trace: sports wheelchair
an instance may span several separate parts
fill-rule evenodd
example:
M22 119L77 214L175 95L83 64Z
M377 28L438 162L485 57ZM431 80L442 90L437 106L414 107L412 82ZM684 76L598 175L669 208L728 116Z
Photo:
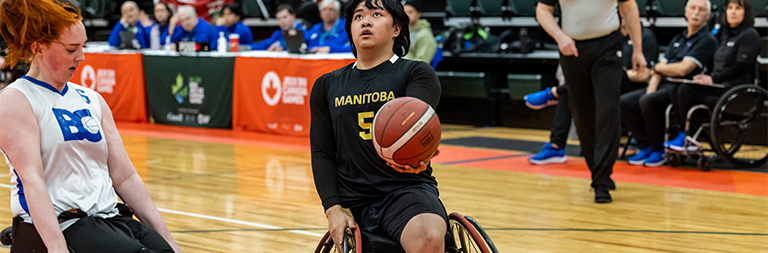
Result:
M447 238L452 237L453 239L446 239L446 253L469 253L473 252L484 253L498 253L498 251L490 238L479 224L473 218L454 212L449 215L449 222ZM373 234L362 232L357 225L345 231L343 249L336 249L330 234L330 231L326 233L316 248L315 253L326 253L335 252L352 253L375 252L398 253L405 252L401 246L394 241L381 235Z
M686 156L697 160L697 167L703 171L709 171L713 168L715 160L721 160L735 168L742 168L755 167L765 164L768 159L768 109L768 92L765 88L752 84L745 84L731 88L723 94L712 109L702 104L694 106L687 112L684 132L691 135L692 122L701 122L693 135L686 136L684 148L682 151L666 148L668 165L678 166L684 163ZM672 104L666 109L666 128L670 129L670 116L672 109ZM698 141L702 139L709 143L708 147ZM695 146L695 150L688 150L689 143ZM703 112L707 116L702 118L695 118ZM665 136L665 141L669 140L668 132Z

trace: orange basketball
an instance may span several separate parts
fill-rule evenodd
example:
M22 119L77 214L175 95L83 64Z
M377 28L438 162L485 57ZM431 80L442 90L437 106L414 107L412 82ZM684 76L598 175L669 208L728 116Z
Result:
M418 166L419 162L427 158L437 150L441 137L441 124L435 112L426 102L414 97L400 97L388 102L379 109L374 118L372 130L373 144L377 152L383 159L392 164L402 165Z

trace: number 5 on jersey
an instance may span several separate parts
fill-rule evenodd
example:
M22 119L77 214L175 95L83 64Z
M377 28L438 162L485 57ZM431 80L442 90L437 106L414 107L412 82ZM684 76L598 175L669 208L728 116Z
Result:
M374 116L374 112L373 111L369 111L367 112L362 112L358 113L358 122L359 126L364 130L359 132L359 136L364 140L371 140L372 138L371 134L372 122L367 124L366 119L367 119L371 118L371 122Z

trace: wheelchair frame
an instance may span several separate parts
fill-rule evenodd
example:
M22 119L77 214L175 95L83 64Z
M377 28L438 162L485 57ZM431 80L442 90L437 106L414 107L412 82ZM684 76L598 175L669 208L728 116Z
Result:
M499 253L491 239L477 221L468 216L464 216L455 212L449 215L449 228L454 238L454 242L446 242L447 245L456 244L456 252L467 253L471 252L494 253ZM314 252L319 253L341 252L348 253L363 253L363 249L362 240L361 232L356 223L355 226L345 231L343 251L339 251L335 249L335 245L330 235L330 230L326 233L316 248Z
M745 162L741 161L733 156L740 148L743 143L746 132L754 124L756 119L768 117L768 92L763 88L753 84L745 84L736 86L726 91L718 100L713 110L704 104L695 105L687 112L684 132L686 136L683 150L679 151L666 147L667 161L671 166L680 166L686 157L691 157L697 160L697 167L703 171L710 171L714 166L714 160L719 159L726 161L735 168L763 165L768 159L768 154L759 159L750 159ZM752 93L762 97L762 105L757 104L750 110L741 115L745 119L726 122L728 126L735 126L744 133L739 133L742 139L732 142L730 150L726 150L721 141L722 136L718 136L718 129L725 126L723 121L719 121L724 110L728 108L733 99L747 93ZM694 113L699 110L706 110L709 120L702 123L692 136L687 135L691 130L691 119ZM665 128L670 129L670 116L673 105L669 105L666 110ZM705 140L710 144L711 149L705 149L698 139L703 131ZM690 143L696 145L696 150L691 151L687 148ZM707 156L704 152L714 152L716 156ZM669 140L669 133L665 132L665 142Z

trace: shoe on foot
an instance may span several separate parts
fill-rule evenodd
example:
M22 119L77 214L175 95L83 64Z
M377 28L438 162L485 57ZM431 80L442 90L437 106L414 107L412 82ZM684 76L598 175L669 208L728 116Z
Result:
M628 163L632 165L643 165L643 164L648 157L650 157L651 153L653 152L650 147L647 148L639 150L635 156L631 157L628 159Z
M594 202L597 203L610 203L612 202L612 198L609 192L609 188L606 186L598 186L594 188L595 195L595 199Z
M541 91L533 93L528 94L524 96L524 100L526 101L526 105L530 108L536 110L544 108L548 106L558 104L558 98L555 98L551 87L549 87Z
M644 166L649 167L657 167L662 166L666 162L666 158L665 154L663 150L659 151L653 151L643 164Z
M664 141L664 146L677 151L695 151L699 148L694 144L689 142L687 146L685 144L686 140L686 136L683 132L679 132L676 138L672 140L665 142Z
M542 149L542 151L528 159L530 163L539 165L553 163L562 163L566 162L567 158L564 152L564 148L559 150L555 149L550 143L545 143Z

